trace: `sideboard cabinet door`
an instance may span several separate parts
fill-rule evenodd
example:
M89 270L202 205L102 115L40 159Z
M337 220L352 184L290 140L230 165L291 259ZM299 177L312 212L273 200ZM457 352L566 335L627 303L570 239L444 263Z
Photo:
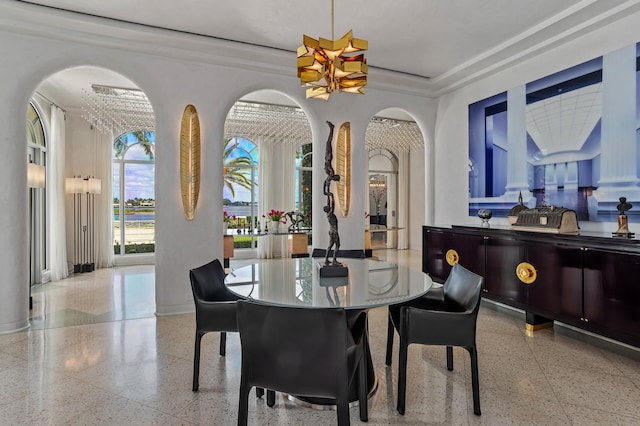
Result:
M457 254L457 261L467 269L479 275L484 276L485 272L485 258L484 237L481 235L475 235L445 231L430 228L423 231L423 271L430 274L430 276L438 281L444 281L448 277L451 267L447 261L446 257L448 250L454 250Z
M525 241L515 238L489 238L486 243L487 251L487 270L485 287L486 291L485 296L495 299L534 313L552 318L562 318L574 323L579 322L582 315L582 251L580 247L541 242ZM521 262L527 262L535 269L536 277L534 282L527 284L518 279L515 271Z
M585 251L584 286L584 319L590 328L619 340L638 346L640 345L640 257L636 254L632 254L596 249L589 249Z

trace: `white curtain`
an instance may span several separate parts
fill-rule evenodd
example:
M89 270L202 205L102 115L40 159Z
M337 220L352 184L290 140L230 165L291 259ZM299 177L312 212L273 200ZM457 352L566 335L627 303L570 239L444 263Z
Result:
M49 146L49 163L47 169L47 184L50 224L50 281L58 281L69 276L69 268L67 262L65 206L65 193L64 189L65 175L65 118L64 111L52 104L51 109L51 134Z
M409 247L408 241L409 231L408 227L409 225L409 152L401 152L397 154L399 162L398 173L398 204L397 208L398 216L398 229L398 240L397 249L408 249Z
M112 163L113 149L113 142L114 138L111 132L105 133L93 128L96 170L95 168L95 177L101 181L101 193L95 196L95 251L96 255L95 260L96 268L113 267L115 259L114 253L113 222L113 167Z
M258 142L259 152L258 183L258 212L261 222L268 226L267 212L272 208L273 198L272 192L274 185L272 173L274 157L273 153L274 149L273 144L268 140L263 139ZM258 258L273 258L273 253L272 236L262 236L258 238Z
M281 209L287 212L295 209L295 161L296 145L291 143L281 143L266 137L258 140L259 152L258 193L259 214L262 222L268 222L268 217L262 218L262 214L266 216L270 209ZM258 237L258 258L271 258L277 255L284 257L288 256L288 241L287 236L273 236L269 235Z
M295 201L296 183L295 175L296 171L295 164L295 160L296 152L298 148L296 144L291 143L287 143L282 145L283 173L283 204L285 212L293 211L295 208Z

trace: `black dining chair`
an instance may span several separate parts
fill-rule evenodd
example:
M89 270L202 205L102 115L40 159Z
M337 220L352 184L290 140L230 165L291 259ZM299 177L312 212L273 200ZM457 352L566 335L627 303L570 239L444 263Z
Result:
M302 308L265 305L249 301L239 301L237 312L242 351L241 381L239 403L238 425L246 425L248 420L248 398L251 387L267 388L267 404L272 407L275 402L275 390L302 397L331 398L336 400L338 425L349 425L349 387L353 380L358 377L358 395L361 421L367 421L367 387L365 350L366 340L366 313L360 313L356 319L348 324L346 311L341 308Z
M203 336L209 332L220 332L220 356L226 356L226 332L237 332L236 302L242 298L229 292L224 283L225 275L224 269L219 260L215 259L207 264L190 270L189 274L196 311L196 327L193 382L193 391L197 391L199 387L199 372L201 341Z
M348 258L365 259L365 251L357 249L350 249L346 250L338 250L337 258ZM326 257L326 249L313 249L311 257L315 258L318 257ZM333 257L333 250L330 250L329 257Z
M400 414L405 413L406 391L407 348L409 344L437 345L446 346L447 362L447 370L453 370L453 345L465 348L470 353L474 412L477 416L481 414L479 392L478 363L476 341L476 325L481 297L482 277L457 264L452 269L443 286L430 295L430 290L425 297L416 299L402 304L389 306L388 333L387 344L386 365L390 366L393 341L394 329L398 331L400 338L398 368L398 396L397 409Z

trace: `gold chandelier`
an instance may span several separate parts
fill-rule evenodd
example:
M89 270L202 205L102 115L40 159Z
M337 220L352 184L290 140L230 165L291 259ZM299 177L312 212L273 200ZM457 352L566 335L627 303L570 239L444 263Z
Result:
M303 36L303 45L297 49L297 71L301 84L309 87L306 92L306 98L318 98L327 101L332 92L344 92L364 94L364 88L367 82L368 69L364 54L354 54L368 49L368 40L353 38L351 29L341 38L334 41L334 5L332 0L331 5L332 40L321 38L317 40L306 35Z

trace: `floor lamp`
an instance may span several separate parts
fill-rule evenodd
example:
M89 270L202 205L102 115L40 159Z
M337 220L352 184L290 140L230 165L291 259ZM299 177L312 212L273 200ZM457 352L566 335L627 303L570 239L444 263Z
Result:
M65 192L68 194L73 194L74 214L73 221L74 219L73 256L73 272L76 273L82 272L79 256L79 252L81 244L81 233L79 228L82 226L82 206L81 199L83 188L83 184L84 180L78 176L73 176L75 177L65 179Z
M32 263L35 253L33 253L34 241L34 232L36 220L34 210L36 191L37 189L45 187L45 180L46 170L44 166L33 163L28 163L27 174L27 185L29 189L29 216L30 220L29 229L29 306L30 311L33 307L33 300L31 292L32 282L32 271L33 263Z
M83 229L84 244L83 251L83 255L82 272L91 272L95 270L95 195L101 194L101 180L93 177L84 179L83 184L84 184L83 191L86 195L86 225Z
M101 180L91 177L83 178L79 176L75 176L72 178L67 178L65 182L65 193L74 195L74 208L73 269L74 273L87 272L92 272L95 268L95 195L101 194ZM83 193L86 197L83 203Z

